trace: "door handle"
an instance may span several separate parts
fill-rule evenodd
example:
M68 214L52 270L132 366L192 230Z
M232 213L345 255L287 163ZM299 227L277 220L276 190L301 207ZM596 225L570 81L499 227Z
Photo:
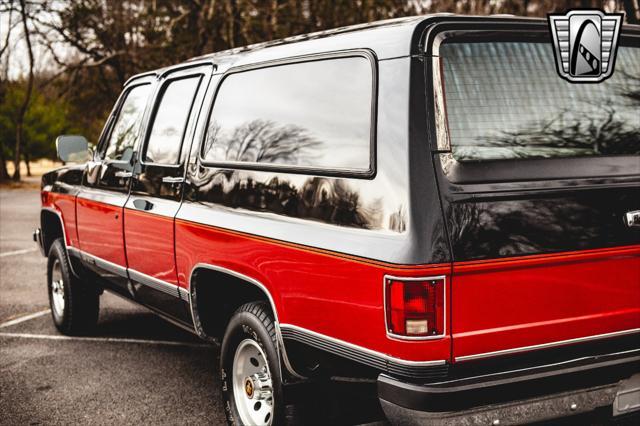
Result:
M625 218L625 222L628 227L640 227L640 210L635 210L637 211L631 211L626 213Z
M184 178L182 177L174 177L166 176L162 178L162 182L165 183L182 183L184 182Z
M115 177L122 178L130 178L134 175L133 174L132 172L124 171L116 171L114 174Z
M133 201L133 203L134 207L139 210L147 211L152 209L153 207L153 203L143 199L137 199Z

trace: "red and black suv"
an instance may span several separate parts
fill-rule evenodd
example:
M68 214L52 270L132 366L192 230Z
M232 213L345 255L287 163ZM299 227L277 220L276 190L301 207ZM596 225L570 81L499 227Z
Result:
M623 25L613 77L599 84L571 84L558 76L547 21L509 17L460 17L451 15L407 18L339 29L207 55L131 78L126 84L93 151L82 136L61 136L57 141L60 158L70 164L43 176L41 228L34 233L48 259L48 286L54 323L62 333L86 333L97 323L100 292L107 290L150 308L160 316L206 340L222 341L221 373L227 416L230 424L282 424L287 393L298 385L340 376L376 383L381 407L393 423L512 424L555 418L608 406L614 416L640 409L640 27Z

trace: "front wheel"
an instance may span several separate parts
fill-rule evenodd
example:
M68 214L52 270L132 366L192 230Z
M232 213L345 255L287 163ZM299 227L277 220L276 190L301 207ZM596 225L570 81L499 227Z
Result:
M99 294L97 290L80 279L72 273L69 259L62 239L56 239L50 248L48 257L47 280L49 299L53 322L61 333L69 335L86 334L95 328L98 319L99 307Z
M262 302L252 302L241 306L231 318L224 337L221 350L221 373L224 404L227 420L230 425L276 425L284 423L284 406L280 368L274 322L266 304Z

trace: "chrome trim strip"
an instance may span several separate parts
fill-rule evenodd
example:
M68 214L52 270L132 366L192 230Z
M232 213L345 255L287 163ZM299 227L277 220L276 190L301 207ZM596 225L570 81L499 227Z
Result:
M194 329L191 328L186 325L179 322L162 313L162 312L150 306L141 303L135 299L125 296L119 293L108 288L103 289L111 294L112 294L141 307L145 308L158 316L164 320L178 327L195 335L197 335Z
M388 362L413 367L417 367L438 366L446 364L446 360L414 361L406 360L393 357L383 353L360 346L335 338L319 333L291 324L284 323L279 326L284 329L289 329L304 333L319 339L323 339L334 343L335 344L344 346L354 350L362 352L374 357L380 358Z
M385 329L387 337L395 340L418 341L441 339L445 337L447 332L447 283L445 275L422 277L408 277L385 275L383 278L383 299L384 321ZM408 336L398 335L391 332L388 325L387 320L386 286L387 280L410 281L419 281L442 280L444 284L444 303L443 312L444 316L443 327L443 333L438 335L424 336Z
M490 357L522 352L532 350L536 350L569 344L578 343L601 339L605 338L621 336L636 333L640 333L640 328L634 328L636 329L631 329L608 333L564 340L535 345L521 347L482 353L455 357L455 361L465 361Z
M558 362L511 370L497 372L469 377L438 382L432 382L428 384L431 386L435 386L445 384L450 384L463 382L467 382L470 380L482 379L499 376L510 375L514 373L520 373L553 367L559 367L574 363L578 363L584 361L624 355L640 355L640 349L633 349L619 352L586 356Z
M65 226L63 218L61 213L57 210L53 208L49 207L41 207L41 211L43 210L51 212L55 214L59 219L63 235L63 241L68 258L70 250L72 247L67 245L67 238ZM73 265L70 261L69 263L72 274L77 277L78 275L74 269ZM45 254L46 257L49 254ZM44 252L44 247L43 250Z
M189 290L185 288L181 287L178 287L178 292L181 299L187 302L189 302Z
M188 289L188 298L194 329L200 337L206 339L207 337L196 323L196 315L194 311L193 297L193 293L191 288L191 284L194 273L197 269L207 269L228 274L254 285L261 289L268 297L274 316L274 323L279 350L282 355L282 360L288 372L295 377L299 379L305 379L306 377L301 375L295 371L290 362L287 355L282 336L275 303L271 294L265 286L260 282L251 277L224 267L203 263L198 263L193 267L189 276Z
M123 277L128 278L127 272L127 268L93 255L81 250L78 250L81 256L81 259L86 262L95 264L98 267L107 271Z
M67 248L67 249L70 255L71 255L77 258L81 259L81 250L71 246Z
M131 268L128 268L129 275L130 279L134 281L174 297L179 298L180 296L177 285L174 285L164 281L148 275L138 271Z

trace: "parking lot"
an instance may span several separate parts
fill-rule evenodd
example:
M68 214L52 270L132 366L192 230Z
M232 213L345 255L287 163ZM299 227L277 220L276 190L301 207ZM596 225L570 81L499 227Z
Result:
M0 189L0 424L224 424L218 376L218 347L204 344L195 337L160 319L144 309L106 293L102 296L99 325L95 335L87 337L66 337L59 334L51 322L45 285L46 262L31 240L31 232L37 225L39 214L38 189ZM379 420L379 408L374 398L365 397L362 402L352 403L347 398L330 398L335 406L311 413L318 424L357 424ZM326 390L332 395L343 388Z

